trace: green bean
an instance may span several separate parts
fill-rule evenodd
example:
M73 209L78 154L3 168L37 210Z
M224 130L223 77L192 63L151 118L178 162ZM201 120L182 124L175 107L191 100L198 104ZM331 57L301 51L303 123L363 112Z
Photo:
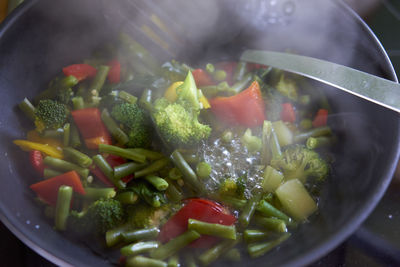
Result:
M215 97L215 96L223 93L226 95L233 95L236 93L235 89L232 89L226 81L223 81L216 85L205 86L201 87L201 89L203 93L206 97Z
M20 109L24 112L25 115L33 121L35 120L35 111L36 109L30 101L26 98L24 98L24 100L18 105Z
M159 152L146 149L142 148L128 148L128 150L132 151L145 156L147 158L145 159L153 160L157 160L163 158L164 156L163 154Z
M262 141L261 160L262 164L269 164L270 160L271 160L272 156L270 148L271 139L272 131L272 123L269 121L265 121L263 122L262 135L261 139Z
M136 186L129 188L132 190L137 193L140 197L150 205L154 207L160 207L162 202L164 202L164 195L161 193L157 191L151 190L147 184L148 183L141 182L137 184L136 185Z
M45 129L47 130L43 131L42 136L45 138L63 138L64 134L64 132L63 128L60 128L56 129Z
M239 63L238 61L236 68L234 72L233 77L234 82L239 82L243 80L245 73L246 75L247 69L247 62L240 61Z
M250 244L247 249L249 254L252 258L258 257L263 255L272 249L279 245L290 237L290 233L286 233L282 235L282 236L275 240L264 242L260 243Z
M185 161L189 164L197 164L199 161L200 160L197 154L195 153L182 153L182 155Z
M104 109L101 114L101 118L107 128L115 140L122 145L126 144L129 140L128 136L127 135L117 124L113 119L109 113L107 109Z
M63 174L63 172L60 172L52 169L46 168L45 168L43 172L43 175L45 179L47 179Z
M73 109L76 110L82 109L86 107L85 106L84 100L82 96L76 96L71 99L73 105Z
M168 163L169 162L168 158L163 158L156 161L144 168L134 173L135 178L137 178L145 176L149 174L151 174L160 170L165 167Z
M125 191L127 192L117 193L119 194L115 196L115 199L122 203L123 204L135 204L138 200L139 199L138 195L131 191Z
M294 138L294 142L297 143L305 141L310 137L314 137L327 136L332 134L331 129L329 126L321 126L323 127L314 128L306 132L303 132L295 135Z
M171 202L178 202L182 200L183 199L183 195L180 189L175 184L175 183L167 178L166 181L167 181L169 185L167 189L166 190L166 194L168 198Z
M147 240L152 239L157 237L159 233L159 229L155 227L151 227L153 228L138 229L131 231L124 231L121 233L123 241L128 243L135 242L143 240Z
M163 261L149 258L142 256L135 256L133 257L129 257L126 262L126 267L167 267L167 263Z
M245 89L246 87L253 78L253 75L251 73L247 73L243 78L242 80L237 82L230 87L230 90L234 92L236 94Z
M273 158L278 157L282 154L281 147L279 142L278 137L276 133L274 128L272 128L272 130L270 140L271 153Z
M145 178L148 182L154 186L158 191L165 191L168 187L169 186L168 182L164 179L160 177L153 175L146 175Z
M203 186L198 179L195 173L188 163L185 161L182 155L179 151L175 150L171 155L171 159L175 165L181 172L183 175L182 179L186 182L185 183L195 191L199 193L201 193L204 191Z
M102 65L97 68L97 72L95 77L94 77L90 86L90 93L94 96L98 96L105 82L110 69L110 67L105 65Z
M66 123L63 127L63 144L64 146L68 146L70 141L70 123Z
M211 74L214 73L215 69L214 65L210 63L209 63L207 64L206 65L205 70L209 73Z
M61 79L59 78L53 79L48 88L35 97L35 102L37 102L44 99L51 99L55 97L57 92L59 91L66 90L69 88L71 88L77 84L78 84L79 80L75 77L71 75L65 77Z
M178 180L182 178L182 174L179 170L179 169L175 167L171 169L170 170L168 173L168 178L170 178L172 180Z
M244 232L243 236L246 243L251 243L264 240L270 236L270 233L263 231L258 230L254 230L246 229Z
M110 187L108 188L94 188L86 187L85 190L86 194L83 196L86 198L90 199L90 200L107 199L113 198L116 194L116 193L115 189Z
M70 146L73 148L78 148L82 145L81 144L79 133L77 128L75 124L73 123L71 123L70 136Z
M152 110L152 97L153 93L152 90L149 89L145 89L142 94L139 101L139 106L140 106L149 112Z
M83 168L73 163L60 159L49 156L46 156L43 161L45 165L60 171L70 171L74 170L83 178L87 178L89 171L87 168Z
M241 260L241 254L239 250L240 249L234 248L231 249L224 254L223 257L228 260L233 262L237 262Z
M121 148L116 146L104 144L99 144L99 152L104 153L108 153L114 155L115 155L138 162L143 163L146 161L146 157L143 155L136 152Z
M216 81L224 81L226 79L227 75L225 71L223 70L218 70L214 72L213 77Z
M120 251L123 256L131 256L139 254L148 252L158 247L159 245L159 243L155 241L148 241L146 242L139 242L128 245L121 248Z
M172 239L167 243L159 247L151 252L150 255L151 257L156 259L163 260L173 255L179 251L181 249L185 247L197 239L200 238L200 234L195 231L191 230L189 230L184 233Z
M178 255L174 255L170 257L168 263L168 267L177 267L181 266L179 262L179 257Z
M216 223L209 223L193 219L189 219L188 222L188 229L190 230L194 230L200 234L208 235L213 236L229 239L236 240L236 229L234 225L229 226Z
M322 137L309 137L306 142L306 147L309 149L315 149L320 147L329 146L331 145L333 141L331 140L334 138L330 137L320 136Z
M63 150L64 155L66 158L79 165L82 167L87 168L92 165L93 161L90 157L76 149L69 147L64 147Z
M218 244L202 253L198 258L202 265L206 266L210 264L216 260L227 251L237 244L237 240L224 240Z
M119 98L127 102L127 103L134 104L137 102L138 98L135 96L125 91L119 91L118 95L118 99Z
M64 185L61 185L58 190L58 194L57 199L55 214L55 228L58 230L62 231L66 229L67 221L69 214L73 191L72 187Z
M281 233L287 232L287 229L285 221L281 219L273 218L268 218L260 216L254 216L254 219L255 223L259 225L268 230L269 230Z
M248 200L242 211L241 211L238 219L239 223L242 228L246 228L250 222L251 219L254 213L258 203L261 197L260 194L254 194L252 198Z
M288 216L276 208L266 201L265 200L261 200L258 204L256 208L258 212L267 217L274 217L283 220L287 223L289 223L292 219Z
M247 202L248 201L244 200L229 196L225 196L225 195L223 196L219 196L218 198L221 202L230 206L234 208L235 209L239 209L239 210L243 209Z
M147 164L144 163L128 162L114 167L114 178L119 179L120 179L129 175L144 168Z
M106 241L106 245L109 247L111 247L123 241L123 238L122 233L126 231L126 227L125 225L107 231L105 237Z
M301 95L299 98L299 103L303 105L309 105L311 103L311 99L310 95Z
M308 130L312 128L313 127L312 124L312 120L310 119L304 119L300 121L300 125L301 129L306 130Z
M201 179L204 179L209 178L210 175L212 170L211 165L203 161L204 162L199 162L196 167L196 172L197 176Z
M99 167L99 168L105 175L117 188L121 189L126 187L125 183L119 179L115 178L114 176L114 172L112 168L108 163L103 157L102 155L98 154L93 157L93 161L95 165Z

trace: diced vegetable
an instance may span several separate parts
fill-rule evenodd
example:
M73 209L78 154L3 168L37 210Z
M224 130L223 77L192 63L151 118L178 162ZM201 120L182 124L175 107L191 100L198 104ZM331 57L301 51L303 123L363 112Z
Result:
M92 78L96 75L97 71L96 68L95 68L88 64L74 64L63 68L63 72L65 76L71 76L71 75L75 77L80 81L81 81L87 78Z

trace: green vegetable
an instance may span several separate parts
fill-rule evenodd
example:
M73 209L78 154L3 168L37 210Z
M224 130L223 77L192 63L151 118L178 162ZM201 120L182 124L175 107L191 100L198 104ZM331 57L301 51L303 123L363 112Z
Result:
M189 230L193 230L199 233L200 234L213 236L220 237L228 239L236 240L236 230L234 225L229 226L216 223L209 223L193 219L189 219L188 222L188 228Z
M132 147L136 148L139 147L146 148L150 146L152 141L152 131L149 118L145 110L136 104L124 103L116 105L112 108L111 114L113 118L122 124L126 130L129 140L126 144L127 147Z
M39 132L43 132L46 129L57 129L63 127L67 119L68 110L65 105L58 102L51 100L47 99L45 100L40 100L35 110L35 124L36 128Z
M302 145L292 145L285 150L280 157L271 160L271 166L278 170L282 171L286 180L294 179L298 179L302 182L305 183L308 177L313 177L320 181L324 180L327 175L329 170L327 164L320 156L317 152L308 149Z
M170 157L172 161L182 174L182 178L189 187L193 190L200 193L204 191L203 185L200 182L195 173L188 163L185 160L182 155L179 151L175 150L171 155Z
M26 98L24 98L24 100L18 105L19 107L24 113L27 117L34 121L35 119L35 112L36 110L32 103Z
M268 230L276 232L281 233L287 232L287 229L285 221L280 219L274 218L268 218L260 216L254 216L254 222L260 226Z
M120 224L122 222L124 215L124 211L122 206L120 202L116 200L112 199L101 199L94 202L89 206L87 210L81 212L71 211L68 221L69 228L73 231L80 234L103 234Z
M264 240L268 238L271 234L270 233L265 231L255 230L246 229L244 232L243 236L246 243L251 243Z
M73 162L84 168L88 168L93 162L91 158L85 154L80 151L70 147L64 147L63 150L64 156L68 159L69 159Z
M239 82L243 80L245 73L246 75L247 69L247 62L241 61L239 63L238 61L236 68L234 72L233 78L234 82Z
M256 208L258 213L259 212L264 216L270 217L274 217L285 221L286 223L290 223L292 219L278 209L266 201L265 200L261 200Z
M299 133L294 136L294 142L297 143L305 141L309 138L312 137L328 136L332 134L331 128L328 126L322 126L324 127L313 128L310 130L305 132Z
M169 186L167 181L164 179L160 177L153 175L148 175L144 177L146 178L145 179L151 184L158 190L161 191L165 191L168 187Z
M89 173L89 169L85 168L82 167L70 162L56 158L50 156L46 156L43 161L45 165L55 169L56 170L63 171L65 172L74 170L83 178L87 178L87 177Z
M151 206L157 208L161 206L166 201L165 197L163 193L157 190L154 190L146 183L140 181L132 185L129 189L136 193L139 197Z
M284 180L284 175L280 172L273 168L269 165L267 165L264 171L263 177L262 186L264 192L274 192Z
M163 216L167 215L169 211L167 209L168 206L159 208L152 207L143 202L140 202L134 205L130 205L126 207L127 222L131 227L133 229L138 229L152 227L158 227L163 219Z
M289 145L293 143L293 134L289 127L282 121L276 121L272 123L272 125L273 129L276 134L279 144L282 147Z
M211 173L212 170L211 165L203 161L204 162L199 162L196 167L196 172L197 176L201 179L205 179L209 177Z
M203 266L206 266L210 264L216 260L227 251L237 244L237 240L224 240L213 247L209 249L204 252L199 256L199 260Z
M93 96L99 96L99 94L106 80L110 67L105 65L102 65L97 68L97 72L95 77L93 79L89 88L90 94Z
M309 137L306 142L306 147L309 149L315 149L321 147L330 146L333 142L332 138L331 137L327 137L324 136L320 137Z
M116 179L120 179L144 168L148 165L145 163L128 162L114 167L114 178Z
M295 82L291 79L282 74L279 81L276 86L277 91L283 95L284 96L293 101L297 101L298 99L298 88Z
M153 173L158 171L165 167L168 163L169 162L168 158L162 158L156 161L155 161L146 167L142 169L137 171L134 174L136 179L137 178L142 177Z
M262 141L259 137L252 135L252 132L250 128L248 128L245 132L241 139L242 144L247 148L250 153L257 152L261 150L262 146Z
M155 227L150 227L152 228L136 229L132 231L123 231L121 232L122 238L125 242L135 242L139 241L152 239L156 238L159 233L159 229Z
M72 187L63 185L59 187L55 213L55 228L58 230L62 231L66 229L68 216L69 216L69 213L72 197L73 192Z
M197 88L192 74L189 72L183 84L177 88L177 92L178 98L176 102L172 103L163 98L156 100L154 104L154 110L152 113L153 119L158 131L165 142L170 145L179 147L192 146L209 137L211 131L210 127L199 122L198 118L200 109L200 101L199 103Z
M243 209L240 213L238 220L241 227L242 228L246 228L249 224L252 217L256 209L256 207L261 197L261 195L259 194L254 194L252 198L248 200L246 204L243 208Z
M145 242L141 241L143 242L139 242L128 245L121 248L120 251L123 256L131 256L143 253L149 252L159 246L159 243L155 241L149 241Z
M265 242L259 243L250 244L247 249L249 254L252 258L258 257L263 255L272 249L279 245L290 237L291 233L285 233L280 237L274 240Z
M129 139L125 132L121 130L121 129L112 118L107 109L104 109L101 114L101 118L104 123L111 134L116 141L122 145L123 145L129 142Z
M99 152L103 153L107 153L122 157L128 159L141 163L145 163L146 158L145 156L135 151L132 151L128 149L121 148L116 146L104 144L99 144Z
M114 197L114 198L123 204L135 204L138 200L139 199L138 195L133 192L129 191L124 192L120 193Z
M86 187L85 189L85 193L87 193L83 196L88 199L96 201L96 200L103 199L108 199L113 198L116 194L116 192L114 188L92 188Z
M57 171L52 169L46 168L45 168L43 172L43 175L45 179L51 178L62 174L64 172Z
M94 163L104 174L117 188L122 189L126 187L126 184L122 181L114 176L114 173L112 168L104 158L102 155L98 154L98 155L93 156L93 161Z
M70 123L66 123L63 127L63 144L64 146L68 146L70 141Z
M166 262L159 260L149 258L142 256L136 256L132 257L129 257L126 262L126 265L124 266L131 267L167 267L168 265Z

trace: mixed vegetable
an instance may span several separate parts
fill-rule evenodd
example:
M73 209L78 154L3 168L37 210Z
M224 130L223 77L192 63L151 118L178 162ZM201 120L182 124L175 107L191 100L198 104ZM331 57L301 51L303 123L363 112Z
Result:
M97 50L93 57L82 62L64 67L47 88L32 100L25 99L18 105L31 121L34 129L27 132L26 139L13 141L22 149L28 151L31 164L39 179L30 187L44 206L45 214L54 221L55 229L83 239L102 237L104 245L121 253L120 263L129 266L184 266L208 265L220 260L239 261L245 257L259 257L287 240L299 224L307 221L318 209L319 187L329 174L329 149L335 140L327 121L330 108L320 92L308 84L307 80L261 65L242 62L213 62L196 69L173 60L161 65L145 48L126 34L121 34L117 45Z

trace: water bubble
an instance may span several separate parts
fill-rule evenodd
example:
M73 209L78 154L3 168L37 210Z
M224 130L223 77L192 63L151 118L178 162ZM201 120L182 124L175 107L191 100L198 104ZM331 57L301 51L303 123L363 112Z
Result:
M388 217L390 219L394 218L393 217L392 214L389 214Z
M275 6L277 4L277 0L272 0L269 2L270 6Z
M26 220L26 224L30 225L29 224L31 223L30 220Z
M37 229L40 229L40 225L35 225L36 230Z
M285 15L290 15L294 13L295 9L295 7L296 7L294 2L290 1L286 1L283 5L283 11Z

